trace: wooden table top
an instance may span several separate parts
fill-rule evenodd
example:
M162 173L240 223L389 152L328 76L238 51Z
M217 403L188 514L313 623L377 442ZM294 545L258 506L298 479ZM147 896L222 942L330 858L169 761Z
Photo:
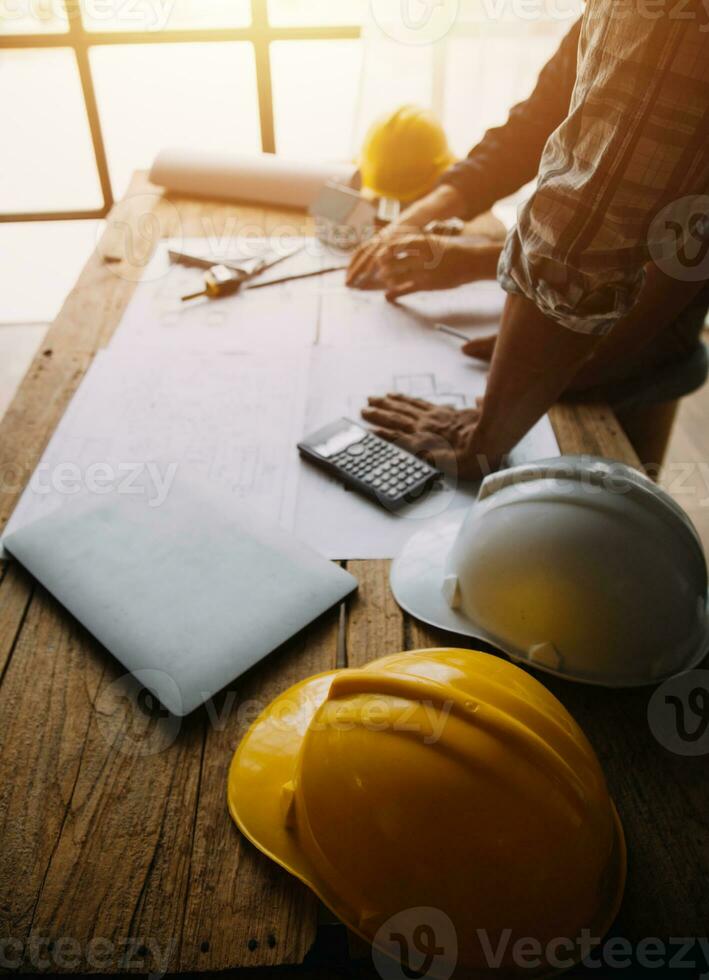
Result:
M11 939L0 967L15 964L23 951L30 969L38 956L69 971L215 970L301 963L317 936L319 906L309 891L242 840L227 813L224 784L231 756L254 712L238 710L246 703L263 705L288 686L311 674L344 665L358 666L396 650L446 645L447 638L402 614L389 592L387 561L347 562L361 586L355 598L325 616L203 708L179 723L164 717L139 725L118 681L125 671L39 586L14 564L0 565L0 938ZM625 899L614 932L634 942L645 936L703 936L709 923L709 782L704 761L670 754L653 739L645 715L652 689L608 691L542 677L585 730L598 753L625 826L629 852L629 876ZM105 233L60 312L0 426L0 529L7 519L52 432L96 351L107 344L157 238L180 233L197 236L233 234L244 228L303 230L308 220L297 213L165 197L138 174L124 200L114 209ZM574 405L554 407L552 421L563 452L596 454L637 464L635 454L611 412L603 406Z

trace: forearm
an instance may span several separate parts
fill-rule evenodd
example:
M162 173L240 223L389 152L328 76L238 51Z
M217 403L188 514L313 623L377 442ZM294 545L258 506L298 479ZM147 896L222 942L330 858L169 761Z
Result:
M443 220L461 215L465 209L465 202L459 191L454 187L441 185L423 198L411 205L401 213L397 221L397 225L418 228L423 228L432 220Z
M507 299L481 411L481 417L470 446L470 454L486 457L494 464L503 456L508 453L556 401L594 351L601 338L568 330L545 317L527 298L511 294Z

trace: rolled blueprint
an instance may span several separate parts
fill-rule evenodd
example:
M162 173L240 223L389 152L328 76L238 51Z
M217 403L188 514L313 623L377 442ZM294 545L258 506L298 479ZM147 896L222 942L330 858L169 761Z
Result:
M160 152L154 162L150 174L150 181L171 191L192 195L227 200L254 201L289 207L309 208L326 181L333 178L342 183L349 183L357 170L353 163L322 163L285 159L269 154L252 155L207 153L185 148L169 148Z

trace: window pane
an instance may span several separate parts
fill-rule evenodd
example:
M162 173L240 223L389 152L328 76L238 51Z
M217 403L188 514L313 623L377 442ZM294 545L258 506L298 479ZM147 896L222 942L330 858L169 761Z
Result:
M187 29L230 28L247 26L251 21L250 0L81 0L82 16L85 27L92 31L159 31L165 29Z
M361 25L368 6L368 0L268 0L268 11L271 24L281 26L318 25L322 26L335 25Z
M559 31L550 29L548 35L522 31L519 36L490 36L453 39L448 45L446 62L444 123L452 146L456 153L463 155L482 137L486 129L503 123L513 105L528 96L533 89L539 72L559 44Z
M67 221L10 222L0 224L0 254L2 258L0 269L0 323L23 322L50 322L56 317L63 302L93 250L105 223L99 220ZM38 282L38 270L42 281Z
M354 154L353 138L362 54L361 42L357 40L291 41L276 42L271 45L276 143L278 153L285 156L318 159L349 159Z
M259 152L261 147L254 59L251 43L210 43L121 45L92 48L90 55L115 195L120 196L124 192L134 169L149 168L158 151L169 145L201 147L205 150Z
M54 33L67 31L68 27L66 14L62 0L4 0L0 0L0 34L43 33Z
M2 57L2 74L3 128L0 158L0 211L10 213L26 211L55 211L98 208L102 201L75 57L70 49L54 49L4 50ZM21 93L21 98L13 97L13 93Z

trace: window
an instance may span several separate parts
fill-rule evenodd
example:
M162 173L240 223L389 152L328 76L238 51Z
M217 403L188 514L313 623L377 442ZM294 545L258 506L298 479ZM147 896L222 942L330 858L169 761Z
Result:
M533 18L523 13L529 5L507 0L495 5L479 0L271 0L0 0L0 78L4 83L3 152L0 156L0 221L103 217L126 188L133 169L149 167L157 151L167 145L186 144L234 152L267 151L298 158L341 159L352 156L373 118L406 102L431 106L444 123L454 152L462 156L489 125L503 121L510 106L530 92L537 73L581 10L581 0L556 0L550 13L545 7L552 0L539 0ZM417 26L422 9L432 14L424 29Z
M351 137L341 112L333 113L331 102L336 98L354 107L361 64L359 37L368 0L0 0L1 77L5 95L4 146L0 168L0 221L12 221L103 217L125 189L133 168L149 165L159 147L193 141L203 147L236 151L297 153L302 146L296 117L308 109L318 91L331 93L322 114L336 119L330 139L308 139L309 156L347 154ZM301 71L315 56L318 60L310 73ZM11 91L23 93L21 99L7 99Z

